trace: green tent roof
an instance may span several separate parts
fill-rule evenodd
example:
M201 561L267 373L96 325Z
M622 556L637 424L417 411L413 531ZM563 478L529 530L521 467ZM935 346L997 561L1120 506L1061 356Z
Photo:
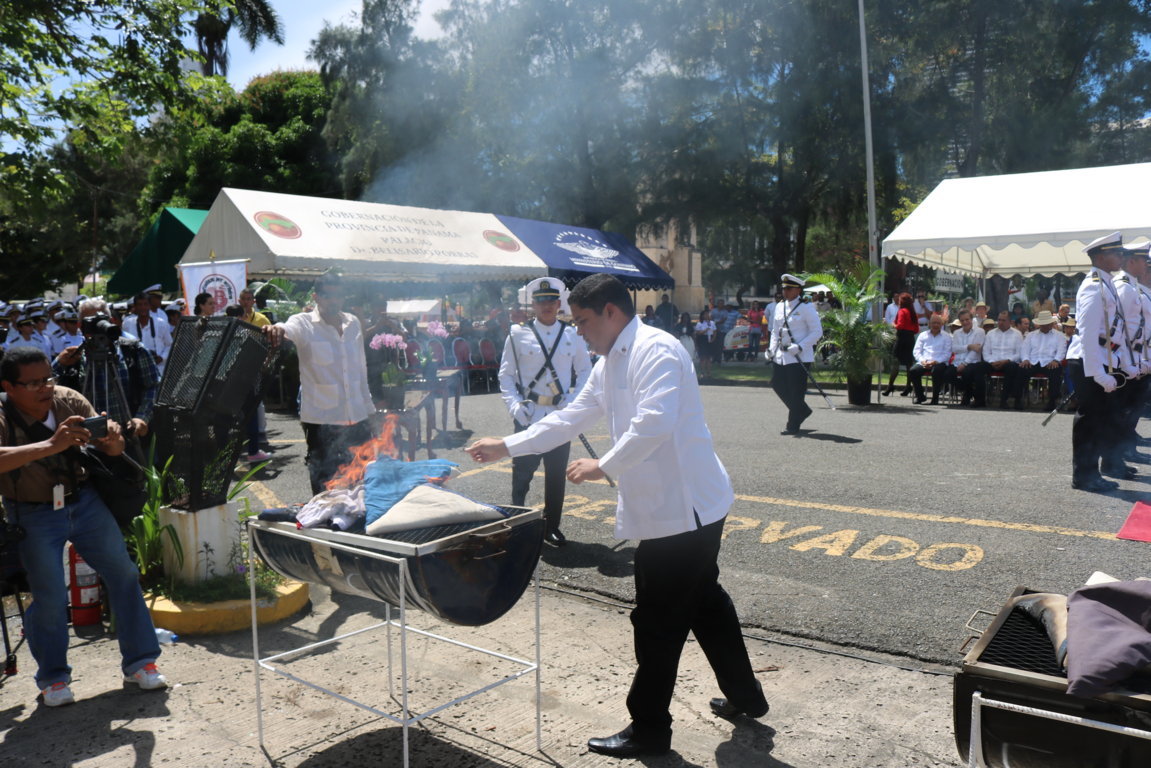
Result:
M179 261L208 214L207 210L166 207L155 219L146 234L108 283L109 292L120 295L132 295L152 285L159 283L164 291L173 292L179 289L178 271L175 266Z

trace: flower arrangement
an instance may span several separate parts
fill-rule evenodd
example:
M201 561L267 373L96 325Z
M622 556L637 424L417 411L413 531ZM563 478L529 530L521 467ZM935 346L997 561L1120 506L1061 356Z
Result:
M394 387L403 386L406 381L406 377L400 365L406 349L406 342L403 336L398 334L381 333L373 337L369 345L371 349L385 352L386 362L381 375L381 382L384 387Z
M428 322L427 331L428 335L431 336L443 339L448 337L448 332L445 326L439 321L433 320Z

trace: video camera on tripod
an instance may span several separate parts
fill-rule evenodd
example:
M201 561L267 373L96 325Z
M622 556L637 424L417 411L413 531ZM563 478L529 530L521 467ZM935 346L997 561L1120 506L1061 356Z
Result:
M105 313L98 313L82 318L81 323L81 330L86 339L81 348L90 354L107 353L111 347L122 335L122 329L112 321L109 315Z

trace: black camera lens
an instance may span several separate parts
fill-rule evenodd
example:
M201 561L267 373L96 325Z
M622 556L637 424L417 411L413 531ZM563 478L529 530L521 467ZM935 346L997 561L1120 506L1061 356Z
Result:
M105 338L109 341L116 341L121 335L121 328L110 320L109 315L101 313L86 317L81 320L82 331L86 337L101 337Z

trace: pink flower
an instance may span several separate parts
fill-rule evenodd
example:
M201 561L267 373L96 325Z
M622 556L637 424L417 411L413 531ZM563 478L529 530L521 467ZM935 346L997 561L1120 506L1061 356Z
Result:
M370 343L370 347L374 350L386 349L401 349L406 346L403 337L397 334L392 334L382 333L373 337Z
M433 320L428 322L427 333L431 336L441 338L445 338L449 335L447 330L440 321Z

